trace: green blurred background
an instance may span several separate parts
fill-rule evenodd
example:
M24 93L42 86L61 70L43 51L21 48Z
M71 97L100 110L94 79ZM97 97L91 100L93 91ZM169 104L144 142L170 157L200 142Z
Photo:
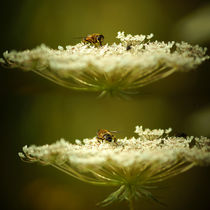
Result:
M21 150L23 145L52 143L62 137L70 141L95 136L98 129L103 128L119 131L118 137L132 136L136 125L152 128L165 128L172 127L175 132L184 132L189 135L204 136L210 136L210 61L201 65L197 70L186 73L178 73L148 86L141 88L139 94L126 101L114 98L97 99L97 94L72 91L59 86L31 72L26 73L19 70L0 68L1 120L1 200L0 209L45 210L90 210L101 209L95 205L115 189L103 188L82 183L51 167L45 167L35 164L22 163L17 154ZM115 38L118 31L134 34L155 34L155 39L167 41L172 40L178 41L182 40L208 47L210 50L210 0L179 0L175 1L165 0L108 0L104 1L64 0L8 0L1 3L1 15L0 53L13 49L22 50L34 47L42 43L54 48L60 45L76 44L78 40L74 37L83 37L90 33L102 33L105 37L105 42L111 43L117 40ZM162 201L166 203L168 207L162 207L150 202L141 200L136 204L138 209L196 209L209 209L210 181L209 183L210 172L209 168L196 167L190 171L176 177L166 182L166 188L155 192ZM115 204L103 209L127 209L127 204L124 202Z

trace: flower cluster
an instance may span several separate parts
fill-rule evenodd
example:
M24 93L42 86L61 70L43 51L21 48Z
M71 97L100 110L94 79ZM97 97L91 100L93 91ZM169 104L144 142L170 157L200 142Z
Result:
M126 46L130 45L134 46L137 45L141 45L143 48L143 44L145 41L146 40L150 41L148 40L151 39L154 35L152 33L149 35L137 35L133 36L130 34L129 33L126 37L124 32L118 32L118 34L116 38L119 39L122 44L122 45Z
M118 32L117 37L120 41L119 45L115 43L111 45L106 44L100 48L90 44L79 43L73 46L70 45L65 47L60 46L55 50L43 45L31 50L26 50L21 52L13 51L4 53L0 63L10 68L19 68L27 71L31 70L39 74L60 85L73 89L87 91L94 91L99 92L103 95L108 93L111 94L120 94L136 92L139 88L150 83L166 77L177 71L183 71L190 70L195 68L204 61L210 57L206 55L206 48L202 48L198 46L192 46L184 42L180 43L170 42L166 43L157 41L150 41L154 34L146 35L125 35L124 32Z
M118 139L112 142L99 142L96 137L91 139L77 140L72 144L62 139L51 145L37 146L33 145L28 147L23 147L23 152L18 153L22 160L32 162L39 162L46 165L50 165L82 181L98 185L113 186L117 186L120 188L101 203L106 206L116 200L130 200L139 197L146 197L158 201L149 190L164 180L186 171L196 165L210 164L210 139L203 137L198 138L191 136L183 137L169 136L171 129L164 130L160 129L150 130L137 126L135 132L139 135L137 137Z

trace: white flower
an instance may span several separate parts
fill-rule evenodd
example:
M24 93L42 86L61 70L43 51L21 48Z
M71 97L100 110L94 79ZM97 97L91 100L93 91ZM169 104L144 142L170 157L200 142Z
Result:
M155 188L159 182L184 172L196 165L206 165L210 164L210 139L203 137L198 138L192 137L183 137L169 136L170 129L163 130L159 129L152 130L148 129L143 129L142 126L137 126L135 133L138 133L139 137L133 137L129 139L126 137L123 139L117 139L116 142L98 142L97 138L85 139L82 141L76 140L76 144L72 144L62 139L51 145L23 147L23 152L18 155L25 161L42 163L46 165L50 165L82 181L98 185L113 186L117 186L120 188L101 203L106 206L116 200L121 200L125 199L130 201L137 197L146 197L159 201L151 194L150 189Z
M4 53L3 57L0 61L4 65L11 68L18 68L29 71L33 71L61 85L72 89L88 91L94 91L101 92L101 96L107 93L112 94L130 93L135 92L138 88L160 79L164 78L177 71L183 71L190 70L195 68L204 61L210 57L206 55L206 48L202 48L198 46L192 46L183 42L182 43L168 42L150 41L154 34L146 35L125 35L124 32L118 32L117 38L120 40L120 44L105 45L101 47L92 46L89 44L80 43L73 46L66 46L66 50L63 46L58 46L58 50L51 49L47 46L43 45L31 50L27 50L20 52L13 51Z

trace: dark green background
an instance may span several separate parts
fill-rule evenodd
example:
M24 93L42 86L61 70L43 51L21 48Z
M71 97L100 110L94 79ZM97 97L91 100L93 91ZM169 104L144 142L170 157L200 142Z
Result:
M188 73L178 73L148 86L141 88L139 94L126 101L114 98L97 99L97 93L85 93L72 91L59 86L31 72L26 73L19 70L0 67L1 121L1 199L0 209L55 210L88 210L101 209L94 205L105 198L114 189L94 186L80 182L51 167L44 167L34 164L22 163L17 154L24 145L52 143L62 137L70 141L95 136L98 128L105 128L118 131L118 137L132 136L136 125L152 128L165 128L172 127L175 132L185 132L189 135L203 136L210 136L210 64L208 60L196 70ZM154 39L169 41L170 40L181 40L190 41L191 39L181 37L177 23L189 14L193 12L210 1L188 0L179 0L175 1L165 0L107 0L103 1L65 0L8 0L1 3L1 14L0 53L14 49L20 50L29 49L43 43L55 48L59 45L77 44L78 40L74 37L83 37L90 33L102 33L105 37L105 42L111 43L117 40L115 38L118 31L134 34L155 34ZM155 192L163 202L167 203L167 207L162 207L150 202L140 200L136 205L138 209L184 209L210 209L209 203L210 185L209 180L210 172L209 168L197 167L166 182L167 188ZM127 204L123 202L103 209L127 209ZM210 48L210 38L206 40L199 40L195 43Z

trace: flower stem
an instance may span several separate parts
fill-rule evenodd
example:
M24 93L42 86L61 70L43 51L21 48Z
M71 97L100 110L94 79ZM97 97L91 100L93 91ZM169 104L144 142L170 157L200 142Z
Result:
M130 197L129 204L129 210L134 210L134 200L131 198Z

